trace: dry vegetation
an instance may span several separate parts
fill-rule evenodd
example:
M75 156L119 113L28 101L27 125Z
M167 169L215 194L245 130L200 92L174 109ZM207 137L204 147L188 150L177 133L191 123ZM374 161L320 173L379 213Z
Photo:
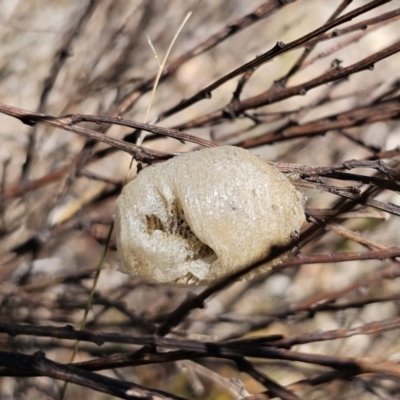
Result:
M400 184L400 3L395 0L297 0L201 1L172 49L146 125L142 124L159 64L147 40L148 35L161 61L182 20L197 2L180 0L24 1L0 2L0 164L0 316L0 399L59 399L65 382L70 382L63 398L188 399L391 399L400 397L400 289L399 198ZM154 285L118 272L115 239L112 235L84 330L79 328L113 219L115 201L125 179L132 156L143 165L162 161L179 152L219 143L246 147L287 174L306 197L307 224L302 231L296 255L252 281L238 281L239 273L204 288ZM140 130L149 132L141 147L135 144ZM76 339L81 341L74 363L70 362Z

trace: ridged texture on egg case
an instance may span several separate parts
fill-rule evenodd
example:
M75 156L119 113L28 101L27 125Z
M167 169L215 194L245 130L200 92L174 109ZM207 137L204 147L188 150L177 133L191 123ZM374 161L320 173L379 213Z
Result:
M272 247L288 245L296 238L305 219L302 196L282 173L247 150L230 146L222 146L183 154L165 162L144 168L123 190L117 202L115 221L118 250L122 271L134 275L140 276L152 282L186 284L207 284L264 258L270 253ZM283 259L285 255L253 272L246 278L265 270Z

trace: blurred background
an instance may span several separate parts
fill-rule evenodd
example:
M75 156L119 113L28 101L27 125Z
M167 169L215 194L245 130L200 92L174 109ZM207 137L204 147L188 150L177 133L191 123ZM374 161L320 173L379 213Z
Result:
M216 142L247 147L267 162L274 162L293 179L304 196L308 214L321 221L340 205L339 191L364 192L374 201L357 201L342 215L331 221L300 247L301 254L331 254L383 249L399 245L398 183L400 136L399 111L400 57L397 51L359 72L312 85L314 89L299 89L274 100L275 94L334 72L338 72L392 46L400 40L400 2L390 1L330 30L326 36L282 54L248 72L245 79L236 76L213 91L211 97L164 118L160 116L225 75L274 47L277 42L289 43L324 25L341 6L340 16L374 2L362 0L232 1L135 0L67 1L0 1L0 2L0 103L56 117L74 114L100 114L179 128L189 134ZM78 329L113 218L114 206L131 162L130 155L62 129L38 124L32 126L0 113L0 318L3 323L62 326L70 324ZM233 283L207 300L205 309L192 311L168 337L213 342L257 336L280 335L287 337L362 326L375 321L391 321L399 316L398 262L397 258L307 264L278 270L250 281ZM202 289L156 285L119 273L115 242L113 235L86 324L87 330L148 336L186 297L189 292L200 293ZM248 398L267 389L247 372L240 372L233 361L212 358L188 359L177 361L111 368L97 373L190 399L217 399ZM252 365L303 399L391 399L400 396L400 385L389 373L363 373L329 378L313 385L310 380L331 370L320 365L267 359L251 359ZM382 329L364 334L294 345L292 351L396 363L400 355L398 325L387 332ZM47 377L5 376L8 372L0 369L0 399L59 398L63 382ZM0 350L32 354L41 349L54 362L69 363L74 341L30 335L13 337L1 334ZM395 172L384 175L376 166L359 168L349 172L381 180L301 176L294 165L330 167L348 160L368 161L381 160ZM79 362L133 351L141 347L109 343L100 346L82 341L75 362ZM169 153L192 151L199 146L149 133L142 146ZM164 55L187 14L194 12L183 28L171 52L146 122L145 117L155 77ZM137 133L130 127L82 122L86 128L135 143ZM112 397L71 383L64 399L91 397L100 399ZM240 110L240 102L270 92L271 99ZM301 63L297 62L306 48L311 52ZM243 85L239 98L231 97ZM275 397L265 392L260 399ZM318 223L312 219L304 229Z

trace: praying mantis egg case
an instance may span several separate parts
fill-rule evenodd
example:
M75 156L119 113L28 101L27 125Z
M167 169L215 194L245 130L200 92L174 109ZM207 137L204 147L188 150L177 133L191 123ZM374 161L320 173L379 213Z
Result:
M126 185L117 201L115 220L116 234L119 257L122 265L121 271L158 283L195 284L207 284L267 257L273 246L286 246L296 238L305 219L302 196L282 173L247 150L231 146L221 146L183 154L160 164L147 167L138 174L136 178ZM288 253L244 277L249 278L286 258Z

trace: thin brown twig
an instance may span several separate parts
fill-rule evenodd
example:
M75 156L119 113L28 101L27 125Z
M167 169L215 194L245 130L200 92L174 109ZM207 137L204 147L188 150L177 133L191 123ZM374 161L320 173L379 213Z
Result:
M247 373L268 389L267 393L275 397L279 397L283 400L300 400L300 398L288 389L278 384L264 374L255 369L251 363L242 358L235 360L237 365L240 370Z
M40 97L39 104L37 108L37 113L44 113L50 93L53 88L59 74L68 58L72 55L72 46L74 42L79 36L84 26L89 21L99 3L95 0L90 0L87 6L76 24L66 36L63 43L58 51L56 52L50 72L47 78L45 79ZM36 144L37 126L34 126L29 135L29 140L26 153L26 159L22 169L21 181L25 181L29 174Z
M268 0L251 13L248 14L243 17L231 22L223 28L192 49L182 55L176 59L167 64L162 73L160 82L173 74L185 63L195 57L211 49L220 44L232 36L251 26L261 20L266 18L274 13L279 9L298 0L287 0L283 2L279 0ZM112 115L118 115L123 114L128 111L143 93L150 91L156 77L151 77L143 82L131 92L127 94L114 111Z
M40 123L45 125L59 128L76 133L77 134L96 141L105 143L124 151L133 156L136 160L150 164L156 161L168 159L172 156L161 151L152 150L116 139L107 136L92 130L78 126L73 124L73 120L69 117L57 118L43 114L30 112L3 104L0 103L0 112L11 116L17 118L22 122L28 124L33 124Z
M337 130L362 126L381 121L398 119L400 115L398 105L399 97L371 105L358 107L335 115L321 118L317 120L311 121L304 124L285 127L274 132L269 132L253 139L245 140L236 144L237 145L246 148L251 148L262 145L276 143L282 141L303 137L311 137L316 135L320 135L332 130ZM400 51L400 41L397 47Z
M308 34L287 44L279 42L270 50L226 75L188 99L164 112L159 118L163 119L194 104L199 101L210 97L212 92L223 84L243 73L264 63L279 55L302 45L309 41L313 38L323 33L364 13L391 1L389 0L375 0L344 15L332 21L327 23ZM242 106L241 111L245 110Z
M14 370L20 370L24 371L25 376L46 376L77 384L124 399L134 400L139 399L159 400L166 399L183 400L183 398L157 390L152 390L140 385L111 378L70 366L57 363L50 360L45 357L44 353L40 352L35 353L33 356L16 353L0 351L0 364L4 367Z
M399 52L400 50L400 42L398 42L361 60L347 67L335 68L317 77L298 85L286 88L280 88L274 87L273 89L241 101L242 102L230 105L229 112L238 115L245 111L278 102L293 96L300 95L304 95L310 90L319 86L349 77L351 75L359 72L373 69L374 64ZM213 123L215 123L225 118L225 110L224 108L174 127L177 129L186 129ZM355 121L351 121L349 126L349 121L334 121L335 126L328 127L325 130L346 128L350 126L359 126L360 120ZM398 118L399 113L398 110L389 110L386 115L376 115L375 120L372 117L371 122L375 122L389 118ZM290 130L294 130L298 127L294 127ZM246 147L249 146L246 142ZM315 134L317 132L311 131Z
M295 62L285 76L276 81L275 84L280 86L285 87L289 79L299 71L303 65L306 59L314 49L318 41L305 45L305 48L299 58ZM343 0L335 10L328 20L327 23L334 21L345 9L353 0Z

